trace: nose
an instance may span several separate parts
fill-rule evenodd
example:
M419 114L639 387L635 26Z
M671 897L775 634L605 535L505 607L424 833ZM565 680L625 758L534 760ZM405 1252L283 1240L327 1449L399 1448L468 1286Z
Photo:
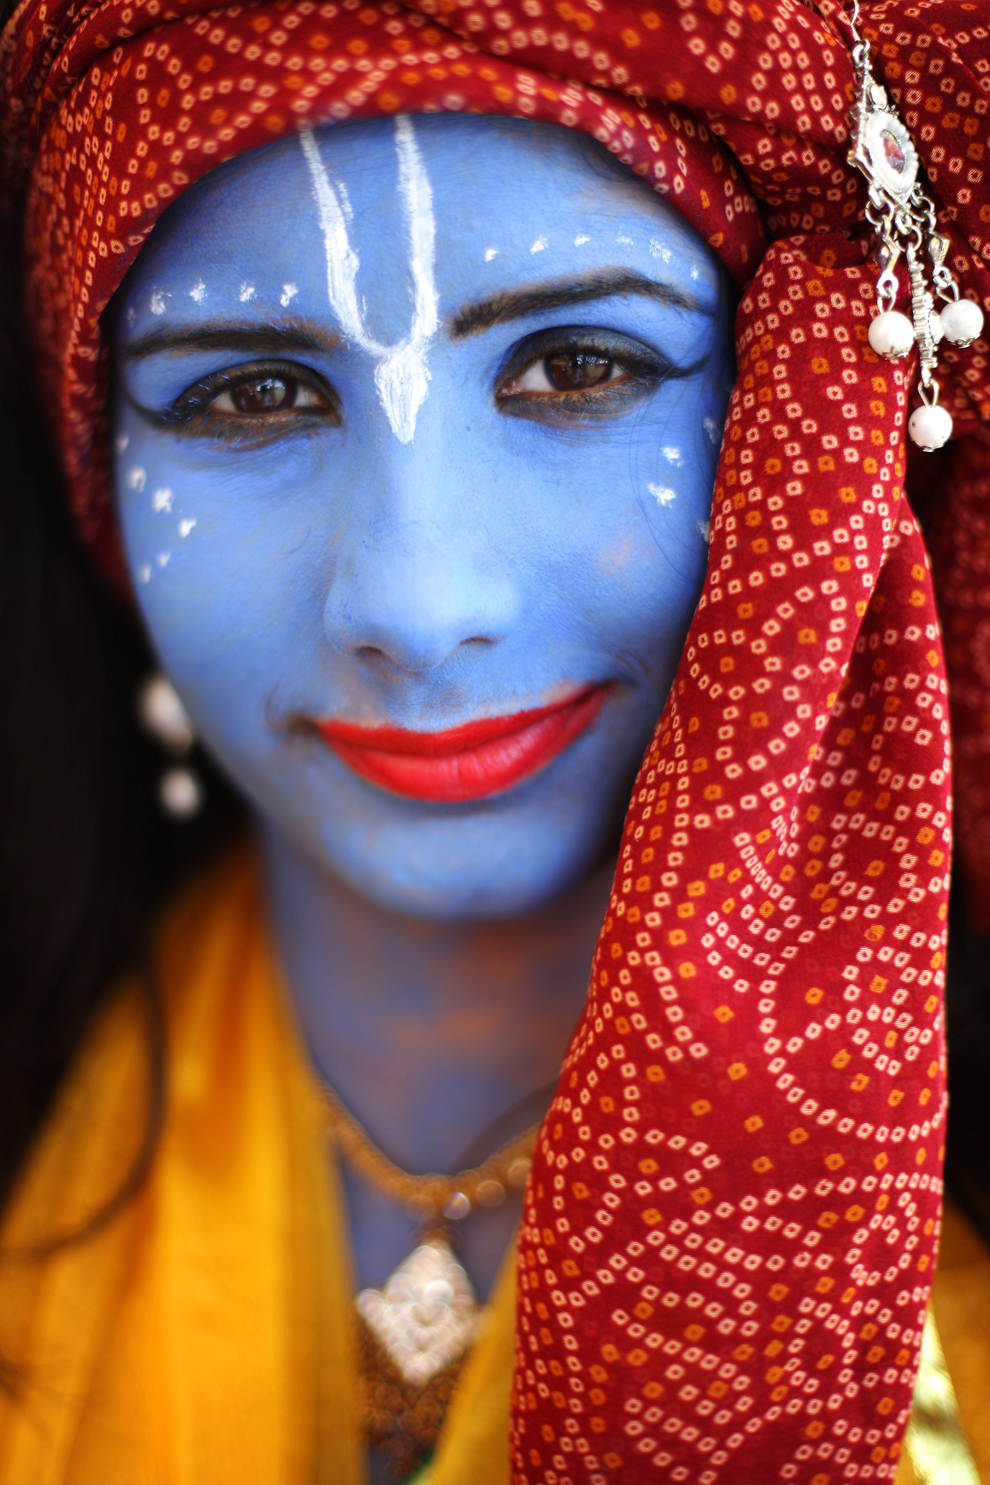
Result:
M407 469L404 482L379 492L376 500L365 506L366 489L359 492L341 545L324 608L325 632L330 643L343 654L370 660L383 660L408 673L430 673L454 659L466 645L498 643L512 628L520 606L515 584L499 556L486 523L478 520L478 503L459 490L438 490L423 467Z

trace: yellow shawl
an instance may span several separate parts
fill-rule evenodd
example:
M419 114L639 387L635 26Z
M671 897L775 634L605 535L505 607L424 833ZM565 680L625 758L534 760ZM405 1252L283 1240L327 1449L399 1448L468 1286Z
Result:
M358 1406L351 1275L342 1198L315 1082L306 1060L268 940L256 869L236 860L195 886L167 922L159 962L167 1047L167 1089L163 1130L150 1177L136 1197L94 1234L40 1259L24 1251L79 1226L113 1192L140 1142L147 1116L148 1061L140 1000L133 985L124 985L95 1023L28 1163L3 1223L0 1274L0 1354L22 1370L16 1397L0 1398L0 1479L7 1485L313 1485L361 1485L365 1473L357 1426ZM427 1479L429 1485L508 1485L508 1417L513 1358L514 1275L506 1263L485 1332L463 1375Z

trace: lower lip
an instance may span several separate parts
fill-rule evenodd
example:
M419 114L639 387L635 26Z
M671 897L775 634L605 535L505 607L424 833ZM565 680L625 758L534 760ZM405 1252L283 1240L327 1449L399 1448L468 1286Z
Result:
M583 691L557 706L479 721L443 733L420 733L402 729L364 728L345 723L321 722L314 724L319 735L354 772L389 792L418 800L446 803L470 801L501 793L546 766L591 726L606 698L609 687L599 686Z

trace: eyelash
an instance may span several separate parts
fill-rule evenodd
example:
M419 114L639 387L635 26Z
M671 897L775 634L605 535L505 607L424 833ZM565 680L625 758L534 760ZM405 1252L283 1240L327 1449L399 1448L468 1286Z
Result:
M501 412L540 421L567 421L620 414L667 379L686 374L638 342L621 335L588 328L567 328L538 332L514 346L496 377L495 402ZM206 437L257 445L279 436L288 424L294 432L343 423L340 402L332 387L318 374L293 362L259 361L209 375L182 392L170 407L161 412L137 408L153 424L192 437ZM541 371L547 384L554 373L546 369L555 361L591 371L607 363L609 375L596 384L569 390L548 386L547 390L520 387L525 378ZM277 406L255 413L218 405L225 399L232 402L239 389L282 383L291 400L281 411Z
M496 402L507 414L545 421L620 414L666 380L686 374L636 340L617 333L606 333L592 327L570 327L535 333L513 348L497 379ZM593 386L572 391L521 391L513 389L536 367L545 368L556 359L573 364L579 360L608 364L623 374Z
M249 442L265 442L273 433L272 425L291 421L297 430L300 423L308 423L311 427L324 426L328 416L335 426L342 422L339 400L331 387L316 373L293 362L265 361L244 365L207 376L183 391L170 407L157 414L141 407L137 409L155 425L195 437L204 436ZM231 398L241 389L267 383L284 383L291 395L290 405L280 411L276 408L254 415L216 406L224 397ZM300 392L313 400L300 407L295 400Z

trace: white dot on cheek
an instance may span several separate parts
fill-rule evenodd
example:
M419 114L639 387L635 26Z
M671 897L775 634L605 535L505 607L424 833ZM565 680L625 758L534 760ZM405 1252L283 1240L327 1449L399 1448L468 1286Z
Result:
M654 497L661 506L667 506L675 499L677 493L674 489L651 483L648 486L649 493Z
M698 521L697 525L703 539L706 544L710 543L710 521Z
M139 567L138 572L138 578L141 583L147 583L151 580L152 570L150 564L146 564Z
M173 497L171 489L167 487L163 487L154 491L152 499L153 510L158 513L170 513L172 509Z
M116 436L115 441L115 449L118 455L124 454L130 441L128 433L121 433Z
M180 537L186 538L197 524L196 518L187 518L180 521L178 527Z
M144 490L146 482L146 472L144 468L140 466L134 466L127 472L126 479L126 483L128 488L139 493Z
M158 554L157 561L159 567L164 568L168 563L171 556L171 552L167 551Z
M499 250L494 247L490 247L485 251L484 258L485 262L491 262L498 254Z

